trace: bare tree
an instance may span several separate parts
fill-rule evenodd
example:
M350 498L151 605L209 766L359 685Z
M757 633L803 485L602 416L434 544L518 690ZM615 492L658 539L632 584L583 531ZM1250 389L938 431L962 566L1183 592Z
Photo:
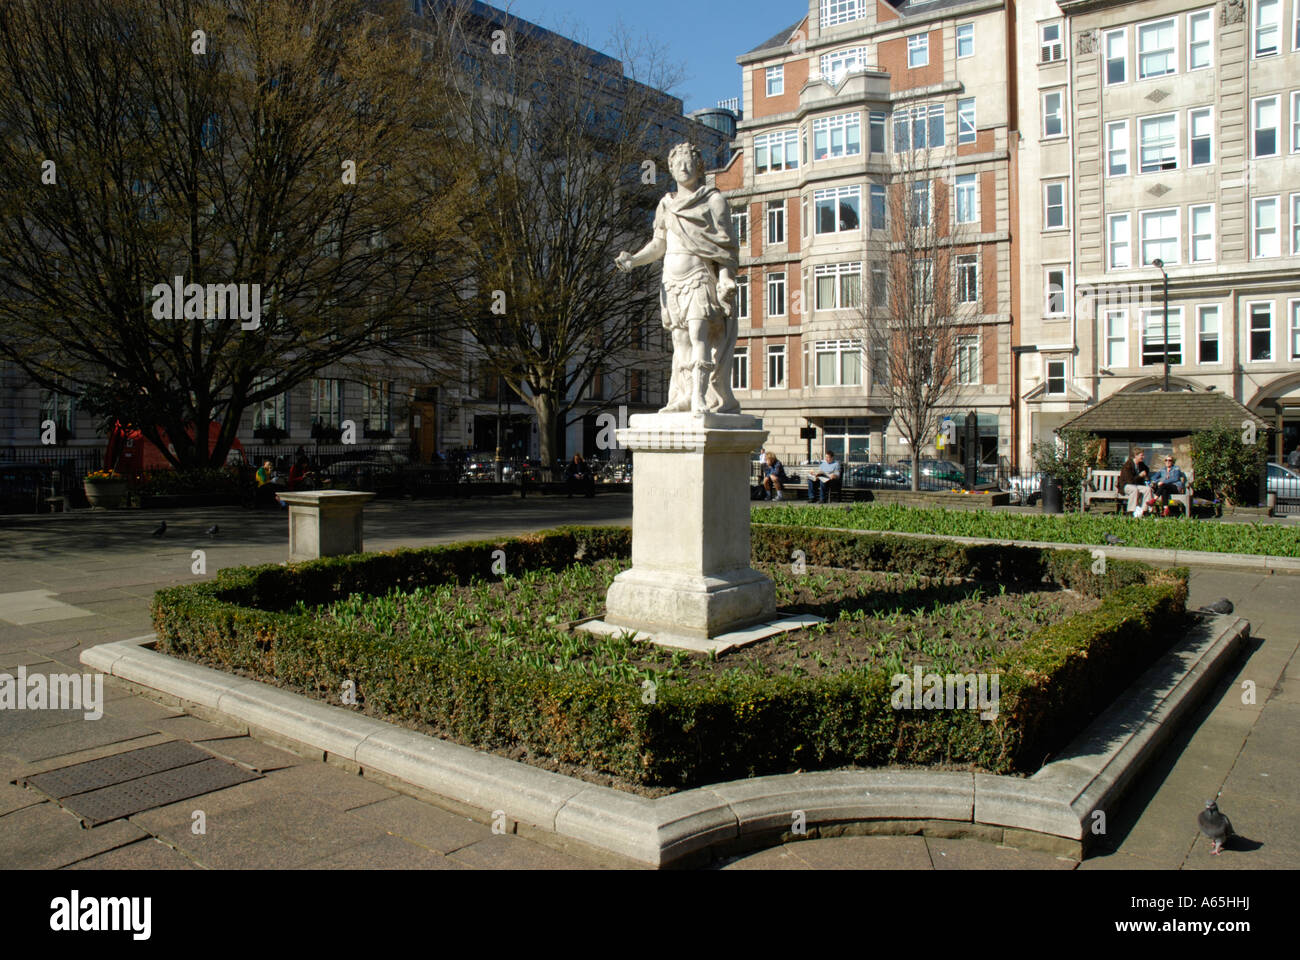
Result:
M453 161L451 103L440 67L423 59L411 39L407 3L350 0L13 0L0 7L0 352L46 388L84 393L92 412L134 421L177 467L222 463L246 407L278 395L328 366L389 349L428 322L424 306L451 298L459 283L450 251L473 180ZM225 308L228 291L239 285L259 303L254 320ZM181 276L184 305L156 291ZM213 449L206 443L211 422L223 425ZM160 443L163 430L176 452Z
M458 18L444 13L429 29L430 42L461 81L459 158L477 174L476 210L466 215L461 255L473 278L453 318L464 332L468 363L490 376L501 376L538 417L541 461L549 466L562 450L562 430L598 378L610 389L604 399L618 402L643 374L661 382L669 365L661 335L645 342L646 321L657 316L657 286L652 277L616 272L613 257L648 230L658 198L668 186L666 121L680 110L680 102L660 91L676 82L673 71L654 47L617 41L624 63L505 16L489 21L471 9Z
M871 394L891 408L893 425L910 449L912 490L919 490L921 449L937 437L943 416L961 401L964 358L959 357L958 338L969 330L979 311L977 300L982 295L978 259L969 238L970 230L957 225L954 170L940 149L925 148L894 153L893 169L885 188L885 239L868 243L869 296L860 299L855 330L868 350Z

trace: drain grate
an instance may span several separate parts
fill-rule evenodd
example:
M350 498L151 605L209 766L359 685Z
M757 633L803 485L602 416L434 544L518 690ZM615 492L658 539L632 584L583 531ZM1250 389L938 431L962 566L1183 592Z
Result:
M243 769L183 741L174 741L30 776L20 782L45 792L90 827L260 778L258 774Z
M217 758L207 760L66 798L61 801L63 806L92 826L118 819L140 812L153 809L259 778L257 774L243 770Z
M19 784L35 787L52 798L60 799L210 759L212 755L185 741L172 741L165 743L76 764L23 778Z

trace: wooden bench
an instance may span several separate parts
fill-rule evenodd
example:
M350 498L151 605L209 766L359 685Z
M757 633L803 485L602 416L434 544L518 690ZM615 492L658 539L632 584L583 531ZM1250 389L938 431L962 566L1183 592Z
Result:
M1128 505L1127 510L1131 513L1136 505L1135 494L1126 495L1118 488L1119 470L1100 470L1090 469L1086 480L1081 488L1081 509L1086 512L1093 501L1114 501L1118 512L1121 499L1125 499Z

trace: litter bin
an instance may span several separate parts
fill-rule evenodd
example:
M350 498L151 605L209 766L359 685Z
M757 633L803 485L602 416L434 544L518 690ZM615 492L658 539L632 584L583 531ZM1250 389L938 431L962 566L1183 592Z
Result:
M1063 488L1062 481L1057 477L1045 476L1042 481L1041 512L1045 514L1063 514Z

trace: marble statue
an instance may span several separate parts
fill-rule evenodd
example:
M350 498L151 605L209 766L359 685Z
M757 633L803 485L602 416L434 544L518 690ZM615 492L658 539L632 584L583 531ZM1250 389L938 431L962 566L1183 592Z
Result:
M620 252L615 265L625 272L662 258L661 313L663 327L671 332L673 343L672 373L667 404L659 413L739 414L739 404L731 390L731 361L739 329L733 311L737 287L738 243L732 231L730 208L722 194L704 181L702 156L697 148L682 142L669 153L669 168L677 184L677 192L664 195L655 212L653 238L637 253Z

